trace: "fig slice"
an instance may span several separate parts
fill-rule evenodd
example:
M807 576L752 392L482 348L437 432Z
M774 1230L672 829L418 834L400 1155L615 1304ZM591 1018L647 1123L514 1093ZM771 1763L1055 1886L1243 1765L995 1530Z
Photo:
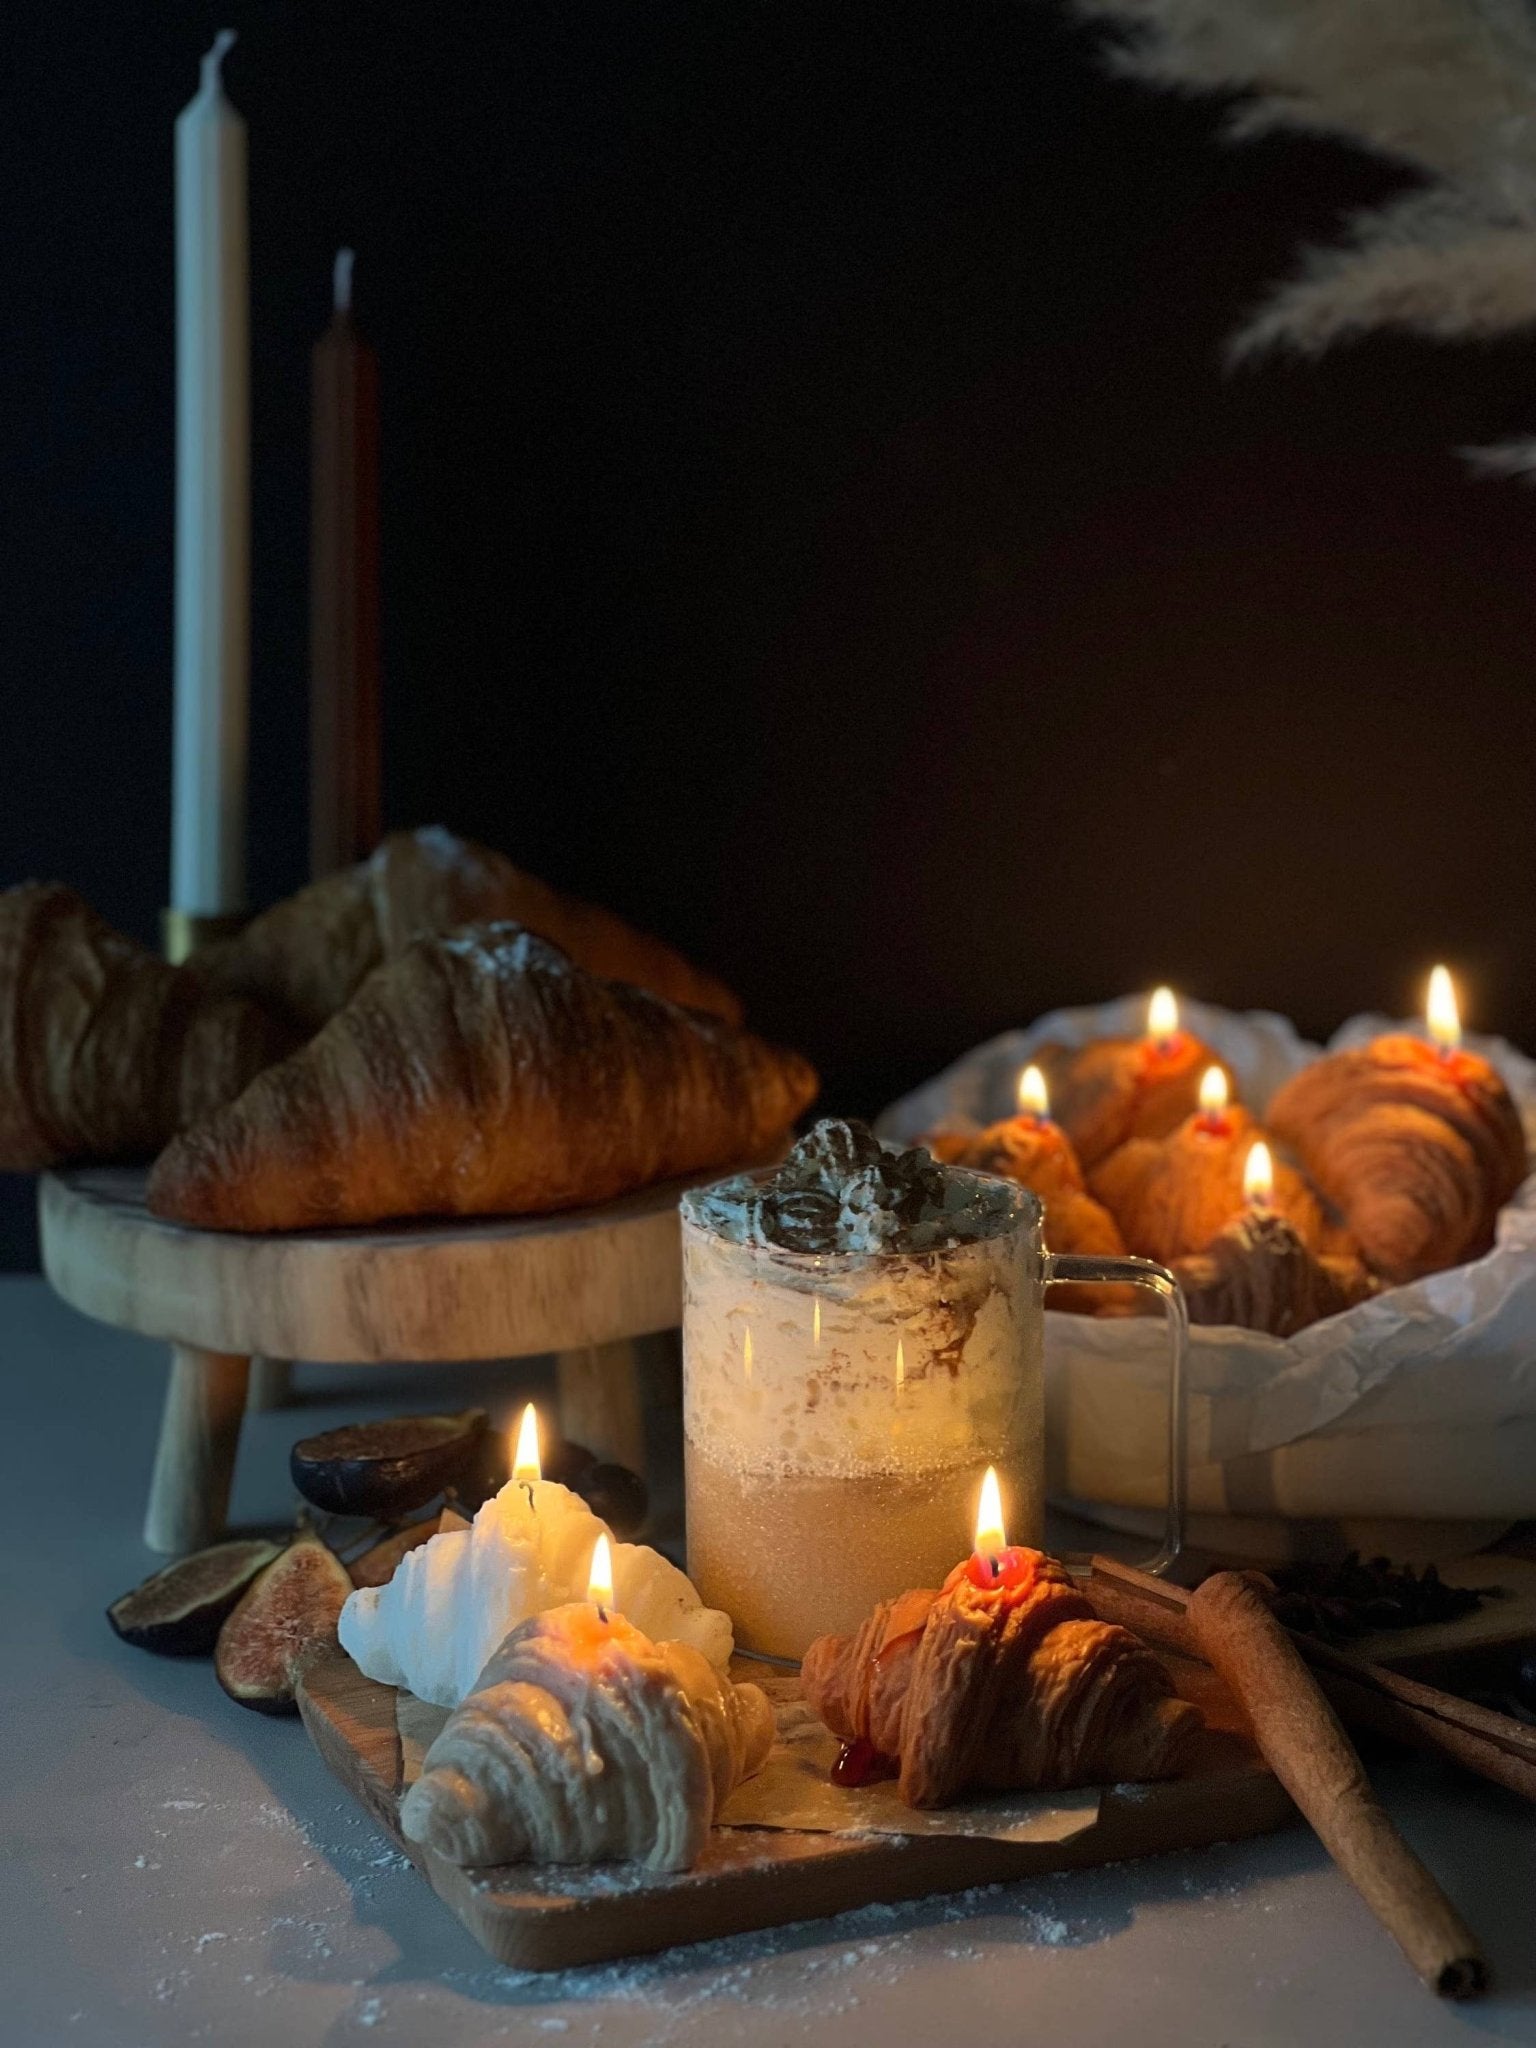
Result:
M278 1557L281 1546L266 1539L242 1539L221 1543L180 1559L156 1572L105 1610L110 1624L123 1641L162 1656L192 1656L212 1652L224 1621L255 1576Z
M292 1480L306 1500L329 1513L393 1521L426 1504L469 1472L479 1457L488 1420L485 1410L474 1409L453 1415L410 1415L369 1423L348 1425L298 1442L289 1461Z
M438 1532L442 1517L430 1515L422 1520L387 1534L349 1562L348 1570L354 1587L377 1587L388 1583L404 1556Z
M311 1530L301 1529L290 1544L256 1577L222 1625L216 1644L215 1673L225 1692L239 1704L271 1715L296 1711L294 1686L298 1659L313 1643L335 1642L339 1611L353 1589L347 1568Z

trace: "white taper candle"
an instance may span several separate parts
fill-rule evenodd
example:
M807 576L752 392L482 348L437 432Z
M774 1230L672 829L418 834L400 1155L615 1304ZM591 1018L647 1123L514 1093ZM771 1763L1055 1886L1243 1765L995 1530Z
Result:
M235 34L224 29L202 61L200 89L177 118L175 134L177 366L177 447L175 589L175 687L171 901L177 910L203 915L240 910L244 903L249 644L249 375L246 126L221 91L220 66Z

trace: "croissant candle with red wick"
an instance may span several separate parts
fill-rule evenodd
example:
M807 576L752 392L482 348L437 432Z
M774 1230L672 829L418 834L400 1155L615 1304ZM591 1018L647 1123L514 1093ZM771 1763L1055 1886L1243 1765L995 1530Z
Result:
M1073 1051L1056 1045L1041 1047L1039 1059L1050 1088L1056 1117L1068 1135L1084 1168L1090 1173L1099 1160L1134 1137L1164 1137L1196 1108L1200 1077L1217 1058L1211 1049L1180 1025L1177 1001L1166 986L1155 991L1149 1002L1146 1033L1138 1037L1100 1039Z
M1197 1708L1173 1697L1167 1672L1151 1651L1126 1629L1097 1620L1087 1599L1059 1563L1040 1551L1007 1545L995 1472L989 1470L983 1485L973 1554L950 1572L942 1590L918 1589L879 1604L853 1637L820 1637L806 1652L801 1675L803 1697L844 1745L838 1777L847 1784L895 1772L903 1801L915 1807L942 1807L965 1791L1042 1789L1170 1776L1177 1772L1201 1723Z
M1191 1322L1199 1324L1231 1324L1284 1337L1368 1298L1376 1285L1356 1257L1315 1256L1286 1217L1272 1207L1274 1172L1269 1146L1258 1140L1249 1149L1244 1170L1244 1208L1201 1253L1174 1261L1172 1269L1182 1285Z
M1069 1137L1052 1115L1046 1081L1039 1065L1025 1067L1017 1085L1018 1113L970 1137L940 1136L929 1144L946 1161L1014 1180L1034 1192L1042 1201L1044 1242L1052 1252L1122 1256L1126 1249L1112 1215L1088 1193L1080 1161ZM1102 1307L1119 1306L1130 1290L1066 1284L1053 1287L1049 1301L1052 1308L1090 1313Z
M1090 1174L1090 1192L1111 1212L1126 1242L1142 1255L1165 1262L1203 1251L1243 1208L1243 1170L1253 1142L1260 1134L1249 1111L1230 1101L1226 1070L1212 1065L1201 1079L1199 1108L1163 1140L1135 1139L1116 1150ZM1275 1170L1271 1206L1289 1220L1304 1245L1316 1248L1325 1231L1319 1206L1295 1169L1282 1165Z
M1462 1047L1454 988L1443 966L1432 974L1427 1019L1430 1043L1404 1032L1385 1033L1365 1046L1316 1060L1279 1091L1268 1111L1271 1128L1294 1150L1326 1198L1336 1206L1370 1266L1389 1281L1406 1281L1477 1256L1491 1245L1498 1211L1516 1191L1527 1170L1526 1146L1518 1112L1492 1063Z

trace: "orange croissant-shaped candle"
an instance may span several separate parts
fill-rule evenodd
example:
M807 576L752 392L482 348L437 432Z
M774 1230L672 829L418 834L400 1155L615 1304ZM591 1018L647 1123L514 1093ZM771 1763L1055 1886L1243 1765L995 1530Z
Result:
M1249 1112L1227 1099L1224 1070L1211 1068L1203 1080L1205 1103L1163 1140L1134 1139L1109 1156L1090 1176L1090 1191L1113 1214L1126 1242L1141 1255L1166 1262L1203 1250L1244 1208L1243 1173L1251 1146L1261 1134ZM1324 1223L1318 1203L1296 1170L1281 1164L1275 1171L1272 1207L1291 1222L1303 1244L1314 1249L1324 1238Z
M1015 1180L1042 1200L1044 1241L1052 1252L1122 1256L1126 1249L1112 1215L1090 1194L1072 1140L1052 1116L1046 1082L1038 1064L1025 1067L1018 1084L1018 1113L966 1138L944 1137L929 1142L946 1161ZM1119 1304L1129 1290L1069 1284L1054 1286L1049 1297L1051 1308L1086 1313Z
M853 1637L821 1637L808 1648L800 1677L805 1700L871 1776L895 1767L902 1799L914 1807L945 1806L966 1790L1040 1789L1171 1776L1180 1769L1202 1721L1197 1708L1172 1696L1172 1684L1161 1662L1129 1630L1097 1620L1087 1599L1056 1560L1036 1550L1007 1546L999 1507L993 1505L994 1528L978 1527L976 1552L952 1571L941 1590L915 1589L878 1605ZM988 1513L986 1490L978 1525Z
M1489 1061L1462 1048L1454 990L1443 967L1432 976L1428 1041L1400 1032L1384 1034L1364 1047L1326 1055L1302 1070L1276 1095L1268 1113L1272 1129L1292 1147L1324 1195L1338 1208L1370 1267L1392 1282L1409 1280L1479 1255L1491 1245L1498 1212L1526 1177L1527 1155L1521 1120L1504 1082Z
M1054 1044L1041 1048L1038 1058L1050 1090L1056 1118L1069 1137L1082 1164L1090 1173L1098 1161L1134 1137L1165 1137L1197 1107L1200 1078L1212 1064L1220 1064L1212 1049L1180 1025L1176 999L1163 987L1150 998L1146 1033L1136 1038L1102 1038L1074 1051Z

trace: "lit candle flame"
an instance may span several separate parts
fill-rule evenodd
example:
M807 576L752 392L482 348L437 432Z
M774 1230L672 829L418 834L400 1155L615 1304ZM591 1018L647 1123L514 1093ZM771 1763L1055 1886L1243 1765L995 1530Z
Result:
M1447 968L1438 964L1431 973L1427 1003L1427 1024L1429 1035L1444 1053L1454 1050L1460 1045L1461 1031L1458 1005L1454 986Z
M534 1406L531 1402L525 1407L517 1437L513 1460L512 1477L514 1481L523 1483L539 1481L542 1475L537 1414Z
M995 1468L988 1466L981 1488L975 1526L974 1549L978 1555L995 1555L1007 1548L999 1486Z
M605 1530L598 1538L595 1545L590 1568L587 1598L602 1613L614 1604L611 1543Z
M1199 1085L1198 1096L1201 1111L1209 1119L1220 1119L1228 1106L1229 1094L1228 1080L1223 1068L1213 1064L1205 1070Z
M1243 1174L1243 1194L1246 1203L1257 1208L1267 1207L1272 1203L1274 1183L1273 1163L1269 1146L1261 1140L1254 1143L1247 1154Z
M744 1378L747 1382L751 1382L753 1365L753 1347L750 1326L745 1329L743 1350L744 1364Z
M1180 1029L1178 1003L1171 988L1162 985L1153 992L1149 1002L1147 1021L1147 1035L1160 1043L1175 1037Z
M1017 1086L1017 1106L1020 1114L1045 1119L1049 1114L1049 1099L1047 1086L1041 1068L1034 1063L1026 1066L1019 1078Z

